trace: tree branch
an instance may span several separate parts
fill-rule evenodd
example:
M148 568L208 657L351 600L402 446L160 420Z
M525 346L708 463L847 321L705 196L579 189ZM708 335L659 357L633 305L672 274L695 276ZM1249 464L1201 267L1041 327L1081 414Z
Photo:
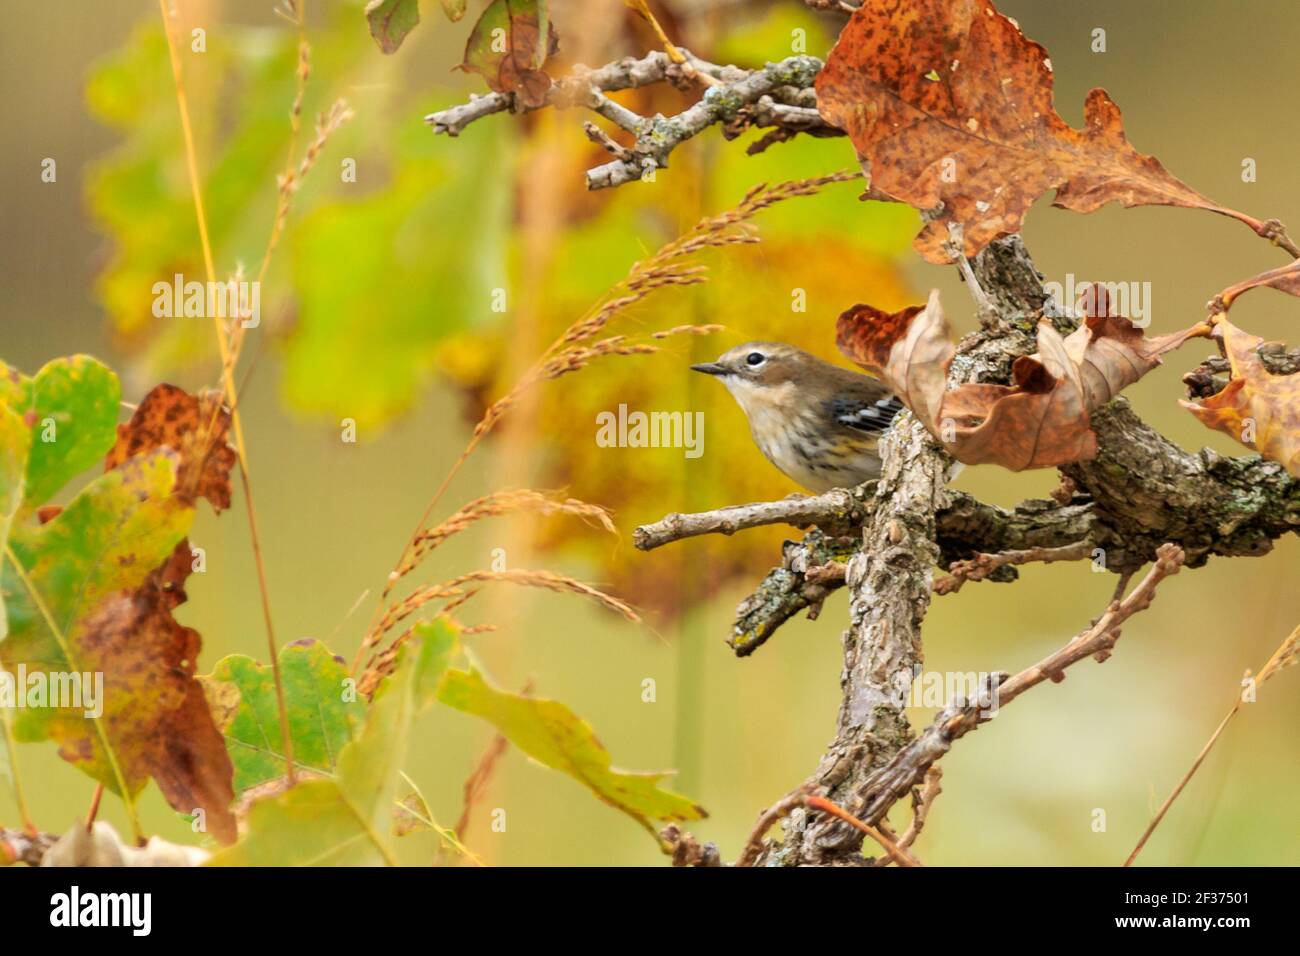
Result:
M935 592L942 595L956 593L967 581L980 581L993 576L1000 570L1011 566L1037 562L1046 563L1081 560L1090 557L1094 551L1092 543L1085 540L1064 546L1047 548L1042 547L978 554L972 559L954 562L950 565L950 575L935 582Z
M30 832L24 829L13 829L0 827L0 865L11 865L15 863L24 863L30 866L39 866L46 853L58 839L58 835L38 832Z
M1140 584L1123 601L1113 601L1101 617L1057 651L1008 679L1005 674L991 675L974 701L958 700L945 707L929 726L881 769L866 780L856 801L844 806L868 824L882 820L894 804L923 781L928 771L949 749L954 741L1000 713L1002 708L1031 688L1048 680L1059 682L1064 676L1065 669L1083 659L1094 656L1100 663L1109 656L1120 636L1122 624L1135 614L1149 607L1160 582L1178 572L1185 562L1182 550L1168 543L1159 549L1156 560ZM996 705L990 709L977 698L992 699Z
M667 167L670 153L678 146L712 126L725 123L724 135L731 140L751 127L771 128L776 135L761 146L802 133L818 136L838 136L844 133L824 121L817 111L813 82L823 63L811 56L793 56L754 71L711 63L682 50L686 63L674 63L667 53L656 51L639 58L628 57L595 69L577 65L570 75L555 81L540 107L521 107L511 92L472 96L468 102L425 116L435 132L455 136L475 121L499 112L525 112L548 106L559 108L585 107L635 136L633 146L620 146L612 161L587 171L587 188L595 190L639 180L656 169ZM605 93L667 82L684 89L694 88L699 75L713 80L698 101L674 116L643 117L609 98ZM607 137L606 148L617 144Z

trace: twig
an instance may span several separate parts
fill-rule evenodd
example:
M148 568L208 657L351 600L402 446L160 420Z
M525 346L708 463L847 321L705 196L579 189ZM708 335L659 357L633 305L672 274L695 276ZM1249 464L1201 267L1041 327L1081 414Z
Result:
M1145 829L1124 864L1125 868L1131 866L1173 804L1202 764L1230 722L1240 710L1244 702L1243 696L1239 693L1232 707L1219 724L1186 772L1162 804ZM1300 627L1296 627L1279 646L1262 669L1256 682L1257 686L1270 678L1284 667L1290 666L1300 661Z
M720 867L722 863L717 846L711 842L700 844L692 834L681 829L679 825L672 823L664 827L659 833L662 849L671 856L673 867Z
M934 802L942 791L941 785L942 767L932 766L927 772L922 790L914 799L914 811L913 818L898 844L904 848L910 847L921 833Z
M88 810L85 822L85 828L87 832L90 832L97 816L104 791L104 786L102 782L97 784L93 795L91 804Z
M811 785L806 785L789 794L763 812L759 817L735 863L737 867L753 866L758 860L764 845L764 836L778 822L800 807L817 810L830 815L846 823L875 840L902 867L917 867L921 864L901 846L878 828L858 819L824 797L812 792Z
M857 818L825 798L817 795L809 795L804 798L805 805L829 814L852 826L881 845L900 866L909 867L917 867L921 865L916 859L902 849L878 829Z
M1009 565L1019 565L1036 562L1045 563L1081 560L1090 557L1095 547L1088 541L1081 541L1073 544L1051 548L1034 548L993 553L981 553L970 559L951 563L949 568L951 575L934 581L934 591L941 595L956 593L966 582L983 580L1000 568Z
M1108 657L1119 637L1122 624L1132 616L1148 607L1160 582L1179 571L1184 561L1183 550L1168 543L1159 548L1156 560L1140 583L1123 601L1113 602L1097 620L1060 649L1008 679L1000 674L990 676L988 689L997 706L990 708L964 701L955 702L944 709L929 726L865 782L860 795L852 805L858 816L871 824L881 820L897 800L921 783L930 767L947 752L953 742L986 721L1027 690L1047 680L1060 681L1066 668L1085 658L1094 657L1100 662Z
M797 808L804 806L804 800L811 790L809 784L789 794L761 813L734 865L740 867L752 866L758 859L763 848L764 838L768 831Z
M269 598L264 559L262 552L240 413L236 406L237 392L231 360L231 348L222 318L214 311L213 321L220 354L226 403L230 407L250 532L250 538L258 580L269 655L276 690L277 706L288 784L292 787L296 779L296 770ZM207 279L210 287L215 281L216 272L198 173L197 156L180 61L167 0L158 0L163 22L182 129L186 161Z
M633 543L638 550L649 551L678 540L713 533L731 535L741 530L774 524L787 524L801 528L816 524L818 527L844 529L860 525L865 514L863 500L874 492L874 483L870 483L855 491L838 489L815 496L792 496L775 502L761 502L721 508L713 511L689 514L672 513L654 523L637 527L633 533Z
M655 51L639 59L625 58L595 69L579 66L552 85L541 106L588 108L636 136L636 144L615 160L587 171L587 188L595 190L640 180L653 170L667 167L669 154L678 146L712 126L725 123L727 138L733 138L751 126L773 128L783 132L782 140L801 132L821 137L843 135L841 131L822 120L809 96L822 61L810 56L794 56L754 71L711 63L670 44L671 52ZM664 82L677 84L701 83L707 86L704 97L673 117L641 117L603 94ZM530 109L519 105L512 93L491 93L424 117L436 133L457 136L471 123L498 112Z
M1206 358L1198 367L1184 374L1182 381L1188 387L1189 399L1204 399L1216 394L1225 387L1232 370L1228 361L1224 356L1212 356ZM1260 345L1256 351L1262 363L1271 375L1290 375L1300 372L1300 348L1287 348L1283 343L1267 342Z
M0 865L11 865L15 863L23 863L35 867L40 865L46 853L58 841L58 835L27 829L12 829L0 827Z

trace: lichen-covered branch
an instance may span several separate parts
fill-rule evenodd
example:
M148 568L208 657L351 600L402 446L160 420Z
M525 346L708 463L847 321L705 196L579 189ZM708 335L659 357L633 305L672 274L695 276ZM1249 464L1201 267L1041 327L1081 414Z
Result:
M472 97L469 102L429 114L425 119L435 132L456 136L470 124L494 113L524 111L545 107L590 109L634 137L634 143L624 146L601 130L587 135L611 152L613 160L587 171L587 187L594 190L636 181L668 165L669 156L676 147L714 125L723 124L726 138L734 138L750 127L771 128L772 134L753 145L752 152L800 133L818 136L837 136L843 133L823 120L817 111L813 82L823 63L815 57L799 55L753 70L711 63L682 50L687 62L675 64L666 53L657 51L640 58L627 57L596 69L580 66L553 84L540 107L522 107L512 93L495 93ZM698 74L712 79L699 100L674 116L641 116L604 94L665 82L684 89L695 87Z
M816 573L833 565L839 570L860 549L860 536L834 537L815 529L799 542L788 541L784 544L782 565L769 573L759 587L738 605L731 638L727 641L739 657L747 656L760 646L785 622L805 609L809 609L809 619L815 619L826 596L845 584L845 571L836 574Z
M902 694L921 659L920 627L931 596L932 570L940 554L935 539L935 516L946 505L947 456L919 422L908 414L882 438L884 468L878 486L872 516L863 529L863 547L849 561L847 581L851 594L849 627L844 634L844 671L841 678L842 697L835 736L809 781L825 797L846 810L868 774L885 764L911 737ZM785 842L768 844L758 862L769 865L861 865L867 861L859 852L864 834L831 815L814 812L801 830L787 827Z
M1148 562L1161 542L1173 542L1185 551L1189 568L1201 566L1212 556L1256 556L1270 552L1274 539L1300 530L1300 482L1290 476L1280 464L1255 456L1223 458L1209 449L1188 453L1140 420L1125 398L1117 398L1093 414L1093 426L1099 437L1099 454L1094 460L1067 465L1062 471L1092 503L1096 524L1092 540L1102 549L1108 570L1129 572Z

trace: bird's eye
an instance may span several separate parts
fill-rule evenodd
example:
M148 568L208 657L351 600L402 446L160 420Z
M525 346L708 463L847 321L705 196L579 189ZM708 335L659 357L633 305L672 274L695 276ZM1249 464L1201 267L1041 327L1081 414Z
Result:
M752 367L760 365L765 361L765 356L761 353L756 351L748 354L746 358L746 363Z

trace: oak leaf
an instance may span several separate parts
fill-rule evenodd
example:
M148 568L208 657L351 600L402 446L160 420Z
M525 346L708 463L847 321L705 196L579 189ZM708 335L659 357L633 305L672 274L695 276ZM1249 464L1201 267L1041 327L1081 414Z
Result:
M192 507L199 497L206 498L218 513L231 504L230 472L236 461L236 452L226 441L232 414L224 407L220 392L206 390L195 396L176 386L160 383L144 397L128 422L117 426L117 441L106 457L106 470L117 467L131 458L163 448L170 448L178 454L180 461L174 494L184 505Z
M396 52L408 33L416 27L420 20L417 0L372 0L365 6L364 13L372 36L383 52L389 54Z
M1300 478L1300 373L1277 375L1269 373L1257 350L1265 341L1240 329L1221 317L1216 321L1214 335L1221 340L1230 365L1231 379L1221 391L1200 401L1180 401L1182 405L1208 427L1225 432L1241 443L1254 448L1264 457L1281 463L1292 476Z
M836 341L844 354L865 369L880 376L956 460L969 464L995 463L1014 471L1054 466L1095 457L1098 443L1090 424L1090 413L1160 363L1160 357L1191 337L1207 335L1209 328L1201 323L1167 336L1149 339L1127 319L1113 314L1105 289L1090 286L1083 292L1084 321L1064 339L1046 319L1038 324L1038 354L1018 357L1011 368L1012 384L964 384L949 392L946 379L956 350L936 290L927 303L890 314L866 305L856 305L839 316Z
M414 718L435 702L439 683L459 645L458 630L444 619L420 624L401 648L396 668L382 683L361 725L340 750L332 774L299 781L293 788L280 787L275 779L262 785L267 794L252 804L247 813L247 828L237 844L213 856L208 866L280 865L349 866L397 865L391 830L401 768L412 742Z
M63 508L41 507L41 498L71 476L72 458L61 459L57 468L26 469L45 478L24 487L24 504L8 522L1 584L9 630L0 641L0 662L11 672L20 666L50 686L77 676L83 688L80 702L41 700L17 711L13 726L18 740L56 740L63 758L130 800L153 776L169 803L184 814L203 809L208 831L222 841L234 840L230 760L194 673L200 647L199 633L176 622L171 611L185 600L184 583L192 568L192 554L185 536L193 520L197 494L228 505L230 451L224 442L229 417L214 398L197 399L169 386L161 386L143 400L133 419L114 434L113 418L79 419L78 443L108 451L106 473L90 483ZM0 460L10 461L0 475L10 485L24 444L34 447L35 421L19 431L11 427L18 418L9 402L26 393L10 388L1 403ZM115 375L80 377L79 395L60 402L60 407L92 408L119 394ZM14 494L0 494L8 513Z
M651 821L688 821L707 817L707 812L691 800L659 786L669 772L628 772L613 767L610 755L587 722L559 701L511 693L489 684L478 670L448 669L442 679L437 698L449 707L486 719L524 753L542 765L566 773L591 790L597 798L634 818L651 832L655 832Z
M818 107L825 120L848 132L869 179L868 197L904 202L928 213L928 221L916 240L916 248L929 262L949 262L957 250L972 257L996 237L1020 231L1022 217L1039 196L1055 187L1055 206L1086 213L1115 200L1127 207L1152 204L1205 209L1241 220L1263 236L1267 227L1259 220L1217 205L1170 174L1156 158L1136 152L1125 136L1119 109L1103 89L1093 89L1085 99L1085 128L1074 130L1054 110L1051 66L1045 48L1021 34L1019 27L986 0L902 0L892 3L865 3L852 15L816 81Z
M312 771L333 775L344 746L353 739L365 716L365 702L345 693L349 676L346 665L320 642L305 640L291 643L280 651L279 662L295 763L299 772ZM235 797L282 776L285 767L274 678L271 665L263 665L244 655L230 655L217 662L212 673L201 678L233 762Z

